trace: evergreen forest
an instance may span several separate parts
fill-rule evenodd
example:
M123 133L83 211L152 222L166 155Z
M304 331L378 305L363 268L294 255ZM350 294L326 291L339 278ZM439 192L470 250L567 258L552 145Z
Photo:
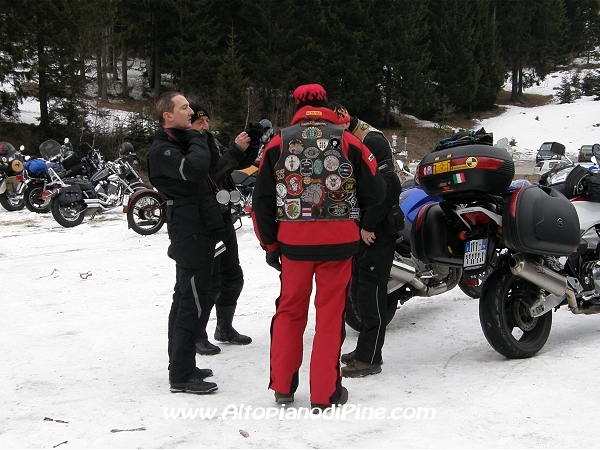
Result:
M226 135L242 128L246 122L269 116L276 125L285 125L293 112L291 93L298 84L322 83L331 99L347 106L351 113L382 127L392 124L394 111L434 120L457 111L478 111L492 109L507 78L512 82L511 100L518 101L525 88L575 57L590 58L600 43L600 0L347 0L343 2L327 0L0 0L0 121L18 120L18 100L31 96L40 101L40 128L89 129L89 100L109 101L109 96L131 97L127 73L133 61L143 61L148 86L144 93L149 102L163 91L175 89L208 106L218 120L219 131ZM116 93L108 86L118 86Z

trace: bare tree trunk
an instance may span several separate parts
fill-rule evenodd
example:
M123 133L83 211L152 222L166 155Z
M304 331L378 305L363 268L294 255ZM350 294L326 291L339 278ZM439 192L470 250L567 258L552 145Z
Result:
M121 42L121 67L122 77L121 75L122 81L122 95L127 98L129 95L128 77L127 73L128 67L128 62L127 53L123 39Z
M390 127L390 121L391 99L391 82L392 84L391 77L392 79L391 72L391 68L388 66L386 69L386 75L385 98L384 119L384 123L386 127Z
M40 123L41 127L49 127L48 99L47 92L47 82L46 77L45 70L39 70L38 75L38 90L40 110ZM44 42L40 38L37 43L38 61L43 62L41 66L45 67Z
M97 95L100 96L102 95L102 60L101 51L99 48L96 54L96 67L97 89Z
M160 56L160 51L158 46L155 47L154 64L154 98L156 99L160 96L161 90L161 79Z
M113 44L113 46L111 46L111 57L112 73L112 77L114 81L119 81L118 72L117 55L116 48Z
M104 102L108 102L108 88L107 71L108 49L106 44L105 39L107 33L104 30L103 34L102 47L102 61L101 65L102 81L101 100Z
M510 100L513 102L517 102L518 100L518 74L519 72L516 63L514 63L513 62L511 82L512 80L511 87L511 96Z

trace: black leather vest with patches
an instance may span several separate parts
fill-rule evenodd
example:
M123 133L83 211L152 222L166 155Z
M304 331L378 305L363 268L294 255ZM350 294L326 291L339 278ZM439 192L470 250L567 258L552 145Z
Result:
M277 201L277 219L281 221L358 220L360 211L356 195L356 183L353 166L342 151L343 127L326 122L306 120L282 130L282 149L280 157L275 166Z

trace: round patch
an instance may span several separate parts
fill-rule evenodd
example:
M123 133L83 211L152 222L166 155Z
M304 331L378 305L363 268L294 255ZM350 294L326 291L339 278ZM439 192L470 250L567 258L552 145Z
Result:
M332 191L337 191L341 186L342 181L340 177L336 174L330 174L325 180L325 184L328 189Z
M338 172L342 178L347 178L352 175L353 171L353 166L349 163L344 163L340 165Z
M468 157L466 161L466 166L470 168L474 168L477 166L478 162L476 157Z
M303 139L309 139L314 140L322 137L322 132L319 128L313 127L309 127L303 130L301 135Z
M348 178L343 181L342 185L342 189L347 192L354 192L356 187L356 183L354 178Z
M302 177L298 174L291 174L286 177L287 192L291 195L300 195L303 190L302 181Z
M299 168L300 164L300 160L297 156L293 155L289 155L285 160L284 164L287 170L291 172L295 171Z
M312 159L317 157L320 153L318 148L314 147L309 147L304 151L304 155L308 158L310 158Z
M282 183L278 183L276 186L276 190L277 194L278 197L282 198L286 197L287 191L286 185Z
M324 166L326 170L330 171L334 171L338 169L339 165L339 161L336 157L332 156L327 156L324 161Z
M299 154L304 150L304 146L302 141L298 139L292 139L289 143L288 148L289 152L293 154Z

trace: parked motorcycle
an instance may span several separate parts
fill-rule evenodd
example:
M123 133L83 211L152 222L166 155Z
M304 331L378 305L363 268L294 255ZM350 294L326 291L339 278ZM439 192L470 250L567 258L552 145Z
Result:
M416 257L412 249L415 245L411 235L415 220L420 210L425 206L437 204L443 200L438 197L428 195L420 186L415 184L408 171L404 166L400 164L400 169L404 174L403 190L400 195L400 207L404 214L405 220L405 228L399 232L399 237L396 242L396 249L387 287L388 294L387 301L387 323L389 324L399 307L412 297L429 297L447 292L457 286L467 295L473 298L479 298L483 282L489 273L485 271L474 278L464 275L461 267L422 261ZM362 323L356 303L349 292L347 299L346 323L355 330L359 331Z
M508 358L527 358L536 355L547 342L552 324L552 311L566 305L573 314L594 314L600 312L600 193L595 202L586 197L600 182L584 169L570 168L573 175L554 187L525 184L512 192L509 185L514 174L514 165L506 150L474 142L458 147L448 147L426 156L419 166L419 179L426 192L444 198L439 204L423 208L417 216L414 237L421 243L417 253L427 261L444 262L474 274L489 267L492 255L498 255L495 266L484 284L479 305L480 324L487 341L499 353Z
M8 211L16 211L24 208L23 196L18 192L22 179L21 173L23 170L23 164L25 159L21 153L23 146L19 152L9 142L0 142L0 205Z
M26 162L22 173L23 177L23 182L19 190L22 193L25 206L29 211L40 213L45 213L50 211L50 198L42 199L42 195L49 183L52 183L52 173L64 175L64 170L61 165L63 156L67 151L72 149L67 138L62 146L55 140L48 140L39 145L39 149L41 157ZM53 172L49 172L49 167Z
M64 169L71 170L76 167L81 167L87 178L75 178L59 179L58 186L49 192L45 191L42 197L47 197L48 192L51 196L50 207L53 216L58 223L65 227L73 227L81 224L85 216L94 217L96 213L106 211L122 205L126 195L132 195L136 190L148 188L130 164L120 158L114 161L105 162L99 152L93 149L87 144L82 144L77 150L64 158L63 163Z

